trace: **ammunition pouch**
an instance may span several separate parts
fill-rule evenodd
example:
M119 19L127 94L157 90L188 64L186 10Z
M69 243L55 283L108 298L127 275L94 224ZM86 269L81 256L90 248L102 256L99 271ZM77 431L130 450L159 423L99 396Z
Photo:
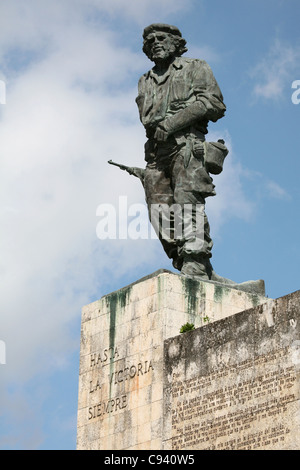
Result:
M224 141L220 139L216 142L204 142L204 160L205 166L208 172L217 175L221 173L223 169L223 165L225 158L229 152L227 148L224 144Z

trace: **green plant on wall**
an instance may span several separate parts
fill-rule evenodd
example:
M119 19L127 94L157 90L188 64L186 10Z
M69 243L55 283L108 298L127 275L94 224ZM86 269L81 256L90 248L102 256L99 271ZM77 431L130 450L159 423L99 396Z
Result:
M194 330L195 328L194 324L187 322L186 324L182 325L180 329L180 333L184 333L188 331Z

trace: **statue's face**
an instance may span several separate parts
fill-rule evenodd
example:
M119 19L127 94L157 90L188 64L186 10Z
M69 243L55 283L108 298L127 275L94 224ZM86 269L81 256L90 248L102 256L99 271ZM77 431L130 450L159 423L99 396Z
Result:
M147 42L148 55L151 60L155 62L158 61L162 61L167 60L175 56L176 49L175 42L170 34L163 32L156 31L148 35L146 40Z

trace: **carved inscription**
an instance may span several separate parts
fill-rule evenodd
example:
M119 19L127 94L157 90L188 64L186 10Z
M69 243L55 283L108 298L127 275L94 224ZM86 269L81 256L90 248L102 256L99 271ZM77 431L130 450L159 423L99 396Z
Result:
M111 414L109 413L116 412L118 409L121 410L127 407L127 395L123 395L123 396L103 401L91 407L89 407L89 420L94 419L92 418L102 417L106 414Z
M172 449L186 449L261 449L282 444L290 432L289 421L276 419L286 413L289 404L296 400L296 374L293 366L287 363L279 368L279 359L286 357L287 347L274 353L259 357L254 361L245 361L233 368L226 368L219 372L208 376L195 376L187 381L180 380L180 374L173 373L172 402Z
M97 378L89 381L89 394L99 394L99 402L88 408L88 421L92 420L96 418L104 418L105 416L126 408L128 404L128 393L121 394L111 397L111 394L118 391L118 386L125 382L145 375L154 370L153 369L152 361L146 360L136 363L124 364L125 357L120 357L118 347L102 349L102 351L90 354L90 371L97 370ZM109 391L109 397L103 397L101 393L103 388Z
M100 352L94 353L90 355L90 367L92 368L100 366L103 366L108 363L112 361L113 361L119 357L118 348L116 347L114 348L108 348L104 349Z
M132 379L138 376L146 374L151 370L153 370L152 362L145 361L143 362L139 362L137 365L133 364L126 367L120 369L110 374L110 383L114 383L116 384L125 381L129 379Z

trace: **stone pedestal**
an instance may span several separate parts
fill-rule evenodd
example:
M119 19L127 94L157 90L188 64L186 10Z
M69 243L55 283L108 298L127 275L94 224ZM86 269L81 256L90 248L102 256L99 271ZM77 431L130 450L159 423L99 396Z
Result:
M178 336L183 340L189 333L179 334L181 326L189 322L202 329L242 311L264 304L268 306L268 301L264 296L248 293L207 281L194 280L165 270L161 270L135 283L110 294L83 308L81 341L78 413L77 449L130 450L161 450L178 446L178 440L174 439L171 415L165 409L166 398L169 402L169 410L179 413L174 401L170 401L172 384L164 374L164 340ZM180 341L175 348L174 363L168 359L169 372L178 360L181 365L185 357L178 354ZM204 333L201 338L202 343L206 341ZM178 374L176 385L177 389L180 381ZM266 315L271 314L265 306Z

